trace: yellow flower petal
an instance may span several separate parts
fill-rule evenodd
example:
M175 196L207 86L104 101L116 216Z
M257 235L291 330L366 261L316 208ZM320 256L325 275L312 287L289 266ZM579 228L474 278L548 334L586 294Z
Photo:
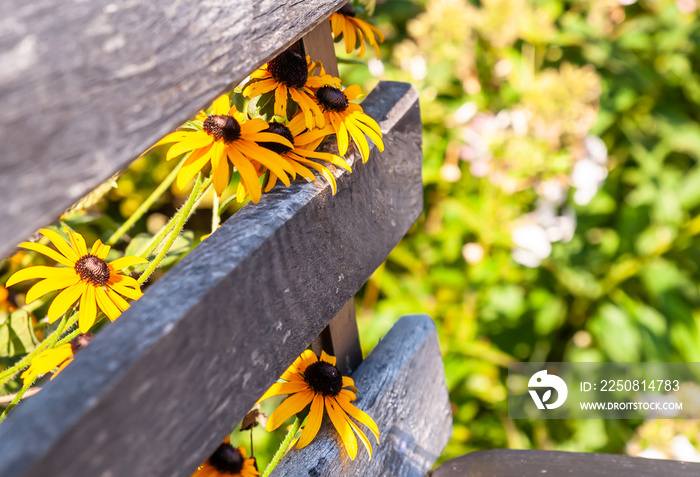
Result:
M101 288L95 288L95 295L96 301L99 307L111 321L115 320L121 315L121 311L115 304L108 296L106 291Z
M128 267L139 264L148 263L148 260L140 257L132 256L127 256L114 260L108 264L116 270L121 270Z
M118 294L111 289L112 288L107 288L105 291L113 303L123 312L127 310L131 306L128 302Z
M110 287L112 284L119 283L126 286L139 290L140 286L137 281L137 280L127 275L115 274L114 276L110 276L110 280L107 282Z
M239 172L244 183L247 191L255 203L259 202L261 195L261 187L258 178L257 172L248 159L235 147L233 142L227 148L227 153L229 158L234 166Z
M348 134L347 130L343 122L337 114L330 113L329 118L331 123L336 132L336 135L339 153L342 157L346 154L348 147L349 143Z
M52 380L66 367L73 361L73 357L71 356L72 357L66 359L58 366L56 370L51 377L50 380Z
M320 361L323 361L332 364L334 367L336 364L336 357L328 354L324 351L322 350Z
M230 177L229 164L226 158L225 146L223 142L217 140L212 147L211 155L213 183L217 196L221 197L230 181Z
M72 348L70 342L56 347L43 351L33 359L29 367L21 375L24 385L29 385L34 382L39 375L45 374L51 371L58 366L62 365L61 369L71 361L73 356Z
M373 419L363 411L358 408L351 403L344 396L340 395L335 399L339 406L349 415L367 426L371 430L379 445L379 430Z
M316 394L313 399L307 419L306 423L296 447L300 449L308 445L318 433L322 422L324 405L324 397L320 394Z
M280 404L277 408L270 416L267 423L266 430L271 431L277 428L295 414L301 411L312 402L314 395L313 391L308 390L300 393L293 394Z
M214 102L212 106L212 115L226 115L230 107L230 99L228 95L224 94L217 98Z
M259 162L267 167L272 171L289 187L290 181L287 175L287 171L294 173L293 168L277 154L254 143L243 140L239 140L233 145L229 146L229 149L235 148L249 158L254 158Z
M357 436L363 444L369 455L369 461L372 457L372 447L367 437L364 433L352 420L348 419L347 421Z
M75 263L65 257L58 252L45 245L37 243L27 242L22 242L19 247L37 252L42 254L61 264L65 265L69 267L74 267Z
M288 90L286 84L280 83L277 87L275 91L275 102L274 107L275 115L286 118L286 114L288 94Z
M40 233L41 233L50 240L60 253L64 255L67 259L75 263L80 257L70 246L66 240L59 234L49 229L40 229Z
M87 248L85 240L81 235L76 233L69 229L63 229L68 232L73 248L78 254L80 257L84 256L88 254Z
M361 115L356 113L350 116L349 122L351 121L365 134L372 140L380 151L384 151L384 145L381 133L379 127L373 119L363 114Z
M243 95L249 98L253 98L260 95L267 93L275 89L278 83L274 78L268 78L263 80L251 83L245 87L243 91Z
M369 145L362 131L349 119L345 124L354 142L358 147L360 151L361 156L364 163L368 160L370 153L369 149Z
M57 320L81 297L87 286L85 282L81 280L76 284L62 291L55 297L50 306L47 314L49 323L51 323Z
M325 401L326 409L332 423L338 432L351 459L354 460L357 454L357 441L345 415L333 397L325 397Z
M349 21L345 23L345 27L343 32L345 45L345 49L347 54L349 54L356 49L356 44L357 40L355 32L355 26Z
M131 299L136 300L140 298L144 294L140 290L132 288L127 286L122 282L118 282L108 285L111 289L118 293Z
M184 189L195 176L199 172L204 168L211 158L213 147L213 145L209 147L196 150L186 159L184 164L181 167L178 173L177 180L177 186L180 190Z
M166 154L166 160L169 161L176 157L199 148L203 148L209 145L213 142L215 142L212 136L203 131L191 131L188 137L177 143L172 146L171 147Z
M312 364L317 361L317 358L313 351L308 349L303 352L283 374L280 378L287 381L299 380L303 380L299 373L303 373L308 365Z
M87 285L86 288L81 297L79 308L79 328L82 333L87 333L95 322L96 318L97 310L95 292L95 287L91 285Z
M49 278L60 279L74 275L76 273L73 268L60 268L44 266L34 266L19 270L12 275L8 280L6 284L8 287L23 281L39 278Z
M351 85L344 89L343 92L347 98L347 99L351 101L363 96L363 94L359 85Z
M271 397L275 396L284 395L288 395L304 391L309 389L308 383L296 381L294 382L279 382L272 385L258 401L262 401Z
M30 303L48 293L75 285L81 278L73 271L70 275L66 274L66 276L61 278L53 278L45 279L37 283L30 288L26 295L26 302Z

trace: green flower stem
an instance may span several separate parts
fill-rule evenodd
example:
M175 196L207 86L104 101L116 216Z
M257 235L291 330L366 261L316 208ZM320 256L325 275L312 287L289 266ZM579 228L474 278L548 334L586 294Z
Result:
M272 459L263 472L262 477L268 477L279 463L286 453L301 425L301 420L297 417L288 432Z
M212 216L211 233L214 233L217 229L219 225L220 221L219 204L219 196L215 193L213 198L212 209Z
M28 383L30 384L23 385L19 392L17 393L15 397L8 405L4 410L0 416L0 423L4 421L11 409L17 405L27 390L31 387L32 383Z
M222 215L230 203L237 198L237 194L234 193L234 194L229 197L224 201L223 201L219 207L218 214L220 216Z
M59 346L69 342L76 337L81 333L80 329L77 329L67 335L62 339L55 344ZM95 322L97 322L102 318L100 318Z
M63 319L54 333L42 343L42 345L51 339L55 346L60 346L70 341L81 333L80 329L75 330L59 341L56 340L63 332L67 328L73 326L79 318L77 313L69 319ZM24 384L13 400L8 405L0 416L0 423L4 420L9 412L17 405L24 395L32 386L33 382ZM103 317L98 316L97 321L98 321Z
M30 365L33 358L46 349L53 346L58 340L65 329L77 322L78 318L78 314L73 312L75 311L75 304L65 315L54 332L50 335L26 356L11 367L1 372L0 373L0 385L4 384L15 376L20 371Z
M184 213L184 207L179 210L161 230L151 240L145 251L140 254L141 257L147 259L166 239L183 213ZM199 202L209 189L213 180L209 177L202 185L202 190L196 199L195 205L189 213L187 220L196 209L199 203Z
M171 234L158 254L138 279L137 282L141 285L149 278L165 257L182 230L196 202L198 202L199 194L203 184L201 174L198 174L194 187L186 203L176 215L179 215L174 224Z
M175 180L182 165L190 154L186 154L180 162L151 194L121 226L110 236L106 243L108 245L114 245L151 207L155 201L159 199Z

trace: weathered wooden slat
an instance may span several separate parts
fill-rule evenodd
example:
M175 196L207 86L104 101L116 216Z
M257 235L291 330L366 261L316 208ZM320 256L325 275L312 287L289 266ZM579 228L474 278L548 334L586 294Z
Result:
M0 139L3 149L0 164L0 258L42 225L52 222L66 208L127 164L153 143L212 102L215 97L243 80L249 73L316 27L347 0L310 0L286 2L275 0L218 0L206 2L183 0L155 0L144 2L117 0L64 1L56 0L8 0L3 3L4 16L0 23Z
M421 151L421 126L417 92L406 83L380 83L363 104L366 112L378 120L385 135L385 152L380 154L372 145L371 157L365 165L356 154L350 159L354 173L338 172L338 192L334 198L323 179L273 191L256 204L247 205L154 285L122 317L98 335L56 379L47 383L42 391L21 404L0 427L0 475L6 477L100 475L124 476L189 475L212 451L266 390L351 298L410 227L422 210Z
M322 61L326 73L330 74L337 77L339 74L337 59L335 55L335 51L330 22L322 22L313 30L303 37L302 42L305 54L310 56L313 61Z
M343 374L348 375L352 373L358 367L362 361L362 351L359 339L359 335L356 318L354 299L351 299L331 321L328 325L312 343L312 350L319 356L322 350L337 358L337 367Z
M447 461L431 473L431 477L540 477L545 476L590 477L631 477L650 476L697 477L700 473L700 464L676 461L657 460L620 455L530 450L505 450L489 450L475 452Z
M434 323L428 315L414 315L401 318L352 375L359 391L356 405L368 413L376 422L380 430L380 445L374 445L373 459L368 462L368 455L362 446L355 460L350 460L335 429L327 418L313 443L303 449L291 451L272 474L272 477L294 477L312 475L316 477L362 477L369 476L424 477L441 453L452 433L452 420L441 355ZM374 437L369 440L374 444Z

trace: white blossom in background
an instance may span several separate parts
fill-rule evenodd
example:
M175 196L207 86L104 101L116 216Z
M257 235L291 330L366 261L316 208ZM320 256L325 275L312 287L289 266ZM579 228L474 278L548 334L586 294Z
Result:
M536 267L551 254L552 249L550 240L545 229L538 224L534 223L517 226L511 234L515 247L512 252L512 256L515 261L525 266L532 267Z
M570 178L570 185L576 189L574 196L574 201L579 205L587 205L597 193L607 177L608 172L607 167L607 148L601 139L595 136L588 135L584 140L584 146L587 156L575 163Z
M696 449L685 435L676 435L671 440L670 445L670 449L673 459L689 462L700 462L700 452Z
M678 9L682 13L687 14L691 14L695 13L698 7L697 0L676 0L675 2Z
M381 77L384 75L385 69L384 65L381 59L372 58L368 62L368 67L370 74L376 77Z
M482 245L478 243L470 242L472 243L467 243L463 246L462 251L463 256L466 262L472 265L480 263L483 259L485 255L485 251Z
M608 150L602 139L593 135L579 136L580 146L571 153L571 164L567 177L566 172L548 173L551 178L531 184L527 174L511 174L521 166L536 168L529 174L530 178L538 177L539 170L547 173L547 163L538 162L538 156L524 157L511 153L522 149L504 150L504 144L510 144L514 141L527 141L529 136L539 138L537 128L531 128L532 112L523 108L502 110L495 114L490 112L479 112L476 103L468 102L458 108L453 117L454 123L461 127L462 146L458 148L457 157L469 164L469 173L476 178L486 178L505 193L510 195L531 186L538 195L534 210L518 219L511 234L513 244L512 257L516 262L528 267L537 267L552 253L552 243L569 241L573 238L577 224L577 217L570 201L581 206L587 205L599 191L608 175ZM456 163L447 160L441 171L444 178L449 181L460 180ZM465 244L462 251L467 263L478 263L481 259L475 244ZM505 72L507 63L502 65ZM515 144L534 144L525 142Z
M454 114L454 118L457 124L465 124L475 116L478 111L478 107L475 102L466 102L457 109Z

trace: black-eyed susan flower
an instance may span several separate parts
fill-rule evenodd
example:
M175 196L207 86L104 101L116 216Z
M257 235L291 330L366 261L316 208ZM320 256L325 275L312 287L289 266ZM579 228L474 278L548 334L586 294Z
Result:
M336 135L340 155L346 155L349 143L348 133L359 149L364 163L369 159L369 146L365 135L371 138L380 151L384 150L381 131L375 120L365 114L361 106L350 102L360 97L362 93L358 85L353 85L342 90L332 86L325 86L318 89L316 93L316 98L323 111L327 123L331 125Z
M344 40L346 53L350 53L358 48L360 49L358 55L362 57L365 53L365 41L375 48L377 59L381 58L378 43L384 42L384 36L380 30L367 22L356 17L355 12L351 4L347 3L339 11L331 15L331 27L334 37L338 38L342 35Z
M251 98L274 91L274 115L287 118L287 105L289 97L295 102L304 113L306 128L323 127L325 123L322 113L314 99L313 89L328 85L340 86L340 80L325 73L320 63L312 62L308 56L304 57L296 51L286 50L250 75L250 81L243 90L244 95ZM310 75L316 68L320 68L320 75Z
M66 366L72 362L76 353L81 349L87 345L92 338L92 334L80 334L68 343L49 349L43 351L33 359L30 365L21 375L24 385L29 385L35 381L39 376L50 372L55 369L56 370L50 379L54 379Z
M234 448L230 443L228 436L224 441L217 449L197 471L191 477L255 477L261 475L256 467L254 458L248 458L244 447Z
M367 450L371 460L372 448L366 435L350 417L354 418L369 428L379 444L379 429L371 417L351 403L357 396L351 389L357 392L352 379L342 375L336 367L336 358L323 352L320 359L310 350L306 350L281 377L282 382L275 383L263 396L260 400L279 395L289 395L270 416L266 426L268 431L274 430L292 416L302 411L310 405L307 422L297 443L297 448L302 448L309 444L319 431L325 408L332 423L338 432L351 459L356 457L358 448L356 434Z
M211 116L201 111L192 124L203 129L179 131L169 134L156 143L153 147L163 144L174 143L166 154L166 160L170 160L183 154L191 153L180 169L177 179L177 186L182 189L207 165L211 163L213 184L217 195L221 196L230 182L231 170L229 163L238 170L249 191L254 202L258 202L261 195L261 189L257 174L250 161L255 160L276 173L287 186L290 182L287 173L293 174L292 168L275 153L259 146L256 141L278 142L287 146L292 146L286 139L263 131L268 128L268 124L260 118L248 119L231 105L228 95L222 95L214 101Z
M344 159L334 154L315 151L326 136L335 133L329 123L322 128L310 131L306 130L303 114L299 113L287 125L273 121L267 131L288 138L295 147L289 148L276 143L260 143L264 147L269 148L278 153L289 162L298 174L310 181L315 180L315 176L309 168L316 170L326 178L331 185L333 196L336 192L337 187L335 178L328 168L312 160L319 159L341 167L351 172L351 168ZM276 184L277 177L271 172L265 188L266 193Z
M11 286L20 282L39 278L44 279L31 287L26 294L26 302L29 303L53 291L62 290L53 300L48 310L48 319L50 323L57 320L75 303L79 300L79 327L81 332L86 333L96 320L98 306L112 322L130 305L122 296L135 300L142 296L139 284L132 277L122 274L119 270L148 261L139 257L126 256L108 263L105 259L111 248L100 241L95 242L89 253L84 239L81 235L69 230L70 244L56 232L48 229L39 230L55 246L57 250L38 243L24 242L18 245L22 248L40 253L66 267L35 266L17 271L8 280L6 285Z

